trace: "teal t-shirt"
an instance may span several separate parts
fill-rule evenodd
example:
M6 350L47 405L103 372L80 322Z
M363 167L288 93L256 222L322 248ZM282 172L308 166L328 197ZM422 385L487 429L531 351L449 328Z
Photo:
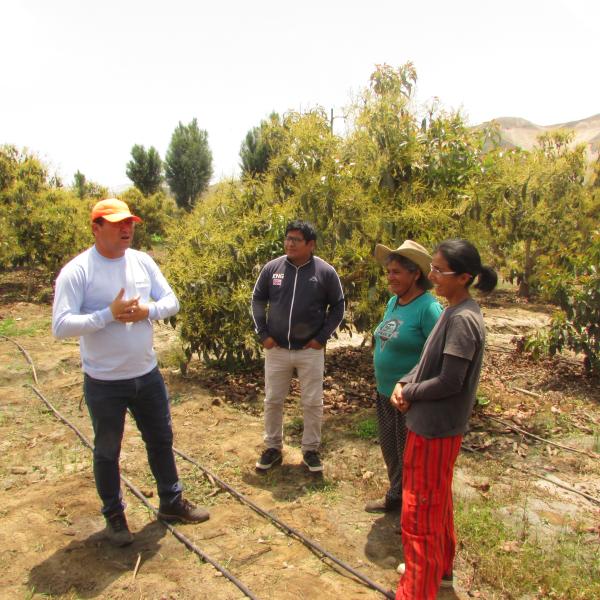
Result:
M390 396L398 380L411 370L419 360L425 341L442 313L442 306L429 292L425 292L404 306L397 303L397 296L393 296L388 302L383 319L374 332L375 339L374 360L374 366L376 382L378 392L386 396Z

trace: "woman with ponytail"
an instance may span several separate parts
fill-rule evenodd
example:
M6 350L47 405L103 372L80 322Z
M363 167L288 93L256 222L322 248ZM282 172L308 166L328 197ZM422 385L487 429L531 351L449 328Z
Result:
M418 363L394 388L389 402L405 415L408 432L403 462L403 481L401 525L405 562L399 566L400 578L396 600L434 600L439 587L453 587L453 567L456 543L453 524L452 479L454 466L475 402L485 343L485 329L480 307L470 294L471 283L480 291L489 292L496 286L497 276L493 269L482 265L478 250L469 241L457 239L444 241L434 250L429 276L437 294L445 298L448 304L428 338Z

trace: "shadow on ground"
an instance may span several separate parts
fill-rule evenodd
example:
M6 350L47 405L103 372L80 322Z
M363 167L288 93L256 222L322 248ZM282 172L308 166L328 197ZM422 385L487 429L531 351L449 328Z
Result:
M372 562L383 568L395 568L401 560L403 556L401 538L399 531L399 527L400 511L393 511L388 513L383 514L372 523L371 529L367 536L367 540L365 546L365 556Z
M403 555L399 524L400 515L399 511L396 511L384 514L373 522L371 530L367 536L367 541L365 547L365 556L372 562L383 568L390 568L395 569L400 562L402 562ZM437 593L436 600L466 600L467 597L454 589L442 589Z
M330 484L322 472L312 473L302 464L285 464L274 467L265 473L257 470L246 472L243 476L244 482L254 487L263 489L272 493L274 499L289 502L318 490L324 490Z
M92 598L101 595L105 589L126 572L133 573L139 555L141 555L141 565L156 554L160 547L160 540L164 537L167 530L161 523L155 521L146 525L143 529L136 533L133 544L123 548L113 547L104 537L102 532L95 533L84 540L74 541L31 569L28 580L28 587L37 593L53 596L75 591L78 598Z

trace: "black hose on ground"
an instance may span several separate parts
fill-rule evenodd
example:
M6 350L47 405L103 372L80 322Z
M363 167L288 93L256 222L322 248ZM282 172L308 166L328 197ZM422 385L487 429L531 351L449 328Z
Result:
M215 482L223 489L251 508L257 513L271 521L288 534L296 538L311 550L317 552L321 558L325 557L348 572L371 588L377 591L386 597L393 600L396 596L388 590L384 589L375 582L329 552L294 528L288 525L271 513L263 509L259 506L223 481L196 461L182 452L174 448L175 453L201 470L210 480Z
M199 548L190 540L178 531L169 523L159 518L157 509L151 505L138 488L133 485L128 479L121 475L120 478L123 482L138 499L150 510L156 515L157 519L161 521L172 534L177 539L204 561L209 563L248 597L252 600L260 600L247 587L230 572L216 561ZM71 429L72 429L86 447L93 451L93 446L84 434L59 412L44 396L35 386L31 385L31 388L34 392L56 416L61 421Z

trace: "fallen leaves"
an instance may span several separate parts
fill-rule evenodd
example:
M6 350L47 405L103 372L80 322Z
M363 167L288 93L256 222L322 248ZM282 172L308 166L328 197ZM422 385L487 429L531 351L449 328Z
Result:
M509 553L518 553L522 551L521 546L518 541L513 540L509 540L502 543L499 547L501 551Z
M469 485L474 488L484 493L486 493L490 490L491 486L490 482L485 481L487 482L478 483L470 482Z
M529 450L529 446L526 443L522 442L513 442L513 451L519 455L520 456L524 458L526 457Z

